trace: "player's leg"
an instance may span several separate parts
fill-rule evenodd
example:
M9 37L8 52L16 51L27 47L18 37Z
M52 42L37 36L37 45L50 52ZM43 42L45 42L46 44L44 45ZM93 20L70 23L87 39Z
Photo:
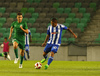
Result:
M48 53L44 52L43 51L43 56L46 60L48 57Z
M24 60L27 60L25 54L25 51L24 53ZM26 44L25 46L25 50L26 52Z
M44 63L48 58L48 54L47 56L48 52L52 51L51 50L51 45L49 44L48 43L44 49L43 55L44 59L41 60L41 63Z
M11 58L8 52L7 53L7 59L10 60L11 60Z
M4 52L4 58L6 61L7 56L7 52Z
M20 49L20 63L19 68L22 68L23 59L24 55L24 50Z
M54 54L56 53L52 52L51 51L50 56L46 65L45 64L45 69L47 69L53 60Z
M44 59L41 60L41 63L44 63L48 58L48 53L44 52L43 51L43 55Z
M30 58L29 51L29 50L26 51L28 59Z
M14 51L16 58L18 58L18 50L17 46L18 48L18 43L16 41L13 43Z
M5 55L8 60L12 60L11 59L8 53L6 56L5 53L0 53L0 56L4 57L5 60Z
M7 57L8 60L11 60L11 58L9 54L7 53L9 52L4 52L4 57L5 61Z
M20 53L20 61L19 68L22 68L22 65L24 56L25 44L25 43L20 41L19 43Z
M47 65L45 65L45 69L47 69L53 60L55 52L56 54L59 47L59 45L55 45L53 46L52 47L49 59L48 60Z
M50 64L53 60L54 54L56 54L52 51L51 51L49 59L48 58L48 63L46 64L50 65Z
M25 50L27 54L28 60L30 58L29 51L29 45L27 43L25 46Z
M27 60L25 55L25 51L24 54L24 60Z
M19 58L18 57L18 50L17 46L18 48L18 44L15 40L13 43L14 51L16 57L14 61L15 65L17 63Z

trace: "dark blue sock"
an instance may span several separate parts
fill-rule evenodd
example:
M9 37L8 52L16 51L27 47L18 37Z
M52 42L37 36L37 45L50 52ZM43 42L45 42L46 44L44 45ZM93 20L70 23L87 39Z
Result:
M29 55L29 51L27 51L27 55Z
M53 61L53 57L50 56L48 60L48 63L46 64L51 65L49 64Z
M49 55L47 55L43 57L45 58L46 60L48 56Z
M24 54L24 59L26 59L25 55L25 51Z

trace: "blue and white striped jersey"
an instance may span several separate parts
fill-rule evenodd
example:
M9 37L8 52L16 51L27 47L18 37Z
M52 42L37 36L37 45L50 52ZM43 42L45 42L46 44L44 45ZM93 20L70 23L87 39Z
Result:
M25 45L28 44L29 46L29 35L31 35L31 32L28 28L28 32L30 33L26 34L25 32Z
M47 43L50 44L60 45L61 44L61 40L62 30L66 30L67 28L67 27L61 24L57 24L57 25L58 26L54 27L51 25L49 26L47 30L47 34L51 36L50 37Z

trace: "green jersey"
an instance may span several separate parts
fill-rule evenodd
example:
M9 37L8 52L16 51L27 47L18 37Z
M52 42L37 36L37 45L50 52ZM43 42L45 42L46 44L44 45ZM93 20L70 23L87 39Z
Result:
M20 23L17 22L19 21L15 21L10 25L12 26L14 31L14 35L13 39L16 39L20 41L25 42L25 32L21 30L20 26L24 27L22 28L24 29L28 29L27 24L27 23L23 21Z

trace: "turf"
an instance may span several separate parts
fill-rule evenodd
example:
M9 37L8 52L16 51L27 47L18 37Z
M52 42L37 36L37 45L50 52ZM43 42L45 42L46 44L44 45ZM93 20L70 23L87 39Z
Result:
M53 61L52 63L47 70L44 69L44 65L48 62L46 62L42 64L42 68L40 69L35 69L34 66L35 63L39 61L24 61L23 66L23 68L21 69L17 68L19 67L19 62L18 64L14 64L13 61L9 61L1 60L0 63L0 76L100 76L100 62L94 62L78 61Z

